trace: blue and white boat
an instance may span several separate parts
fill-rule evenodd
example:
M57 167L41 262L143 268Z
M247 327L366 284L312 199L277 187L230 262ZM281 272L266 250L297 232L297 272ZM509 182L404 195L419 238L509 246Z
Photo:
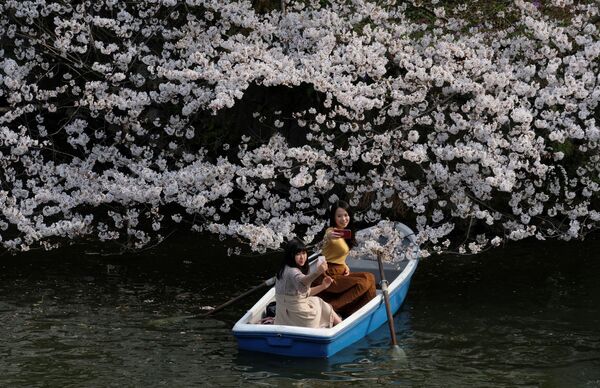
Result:
M273 286L234 326L232 330L240 349L295 357L328 358L374 331L388 320L382 291L378 289L376 297L341 323L331 328L312 328L267 324L260 324L268 304L275 301L275 289ZM419 251L414 234L406 225L394 222L393 227L404 237L394 250L398 255L393 263L384 263L385 278L389 283L388 287L391 309L394 314L399 310L406 297L412 276L418 264ZM372 257L355 255L346 260L352 272L372 272L379 284L380 279L377 261ZM356 238L359 245L368 236L373 237L372 228L357 232ZM380 243L385 243L385 238L381 238Z

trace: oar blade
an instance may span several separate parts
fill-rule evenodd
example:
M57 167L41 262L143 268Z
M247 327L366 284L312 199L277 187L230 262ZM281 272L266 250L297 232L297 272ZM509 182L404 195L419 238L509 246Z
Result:
M405 363L409 360L407 360L407 356L404 350L398 345L392 345L389 350L390 356L391 359L396 361L400 363Z

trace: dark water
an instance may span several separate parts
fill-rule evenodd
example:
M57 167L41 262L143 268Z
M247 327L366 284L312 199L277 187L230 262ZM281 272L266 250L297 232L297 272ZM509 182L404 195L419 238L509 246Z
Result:
M254 301L253 296L211 318L178 320L156 324L152 319L198 313L201 306L215 306L261 282L275 271L277 257L227 258L222 248L194 238L174 241L150 253L134 256L103 257L69 249L43 254L0 257L0 387L129 386L367 386L394 384L402 386L465 386L600 387L600 240L581 243L525 242L474 257L433 258L422 261L415 275L406 303L395 319L402 354L392 353L389 348L386 326L328 360L302 360L239 352L229 328Z

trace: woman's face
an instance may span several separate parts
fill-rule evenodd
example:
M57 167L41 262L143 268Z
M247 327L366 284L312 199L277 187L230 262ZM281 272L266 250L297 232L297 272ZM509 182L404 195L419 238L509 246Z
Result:
M305 251L301 251L295 254L295 261L298 266L301 267L304 265L307 259L307 252Z
M350 221L350 217L348 213L345 209L341 208L337 208L335 212L335 217L336 227L340 229L345 229L348 225Z

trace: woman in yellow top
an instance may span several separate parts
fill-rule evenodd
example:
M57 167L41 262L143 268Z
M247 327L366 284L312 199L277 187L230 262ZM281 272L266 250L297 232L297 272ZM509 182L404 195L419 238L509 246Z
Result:
M348 203L340 200L333 204L329 212L329 219L330 227L326 229L322 251L328 264L328 268L325 274L333 279L333 283L317 295L332 306L334 310L346 318L376 296L375 287L375 278L372 273L362 272L351 272L346 263L346 259L350 250L356 243L352 222L352 218ZM314 284L318 284L322 281L322 277L316 280ZM350 229L350 236L346 235Z

